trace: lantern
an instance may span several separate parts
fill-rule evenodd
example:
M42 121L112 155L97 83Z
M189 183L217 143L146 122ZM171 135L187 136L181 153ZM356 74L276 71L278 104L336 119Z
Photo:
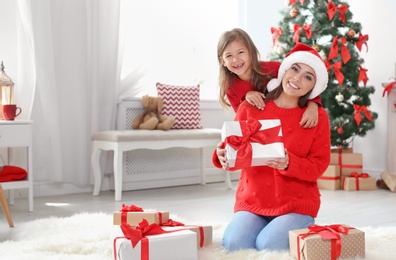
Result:
M0 80L0 119L3 119L2 106L6 104L13 104L14 100L14 83L9 76L5 73L4 68L3 62L2 60L0 67L1 71Z

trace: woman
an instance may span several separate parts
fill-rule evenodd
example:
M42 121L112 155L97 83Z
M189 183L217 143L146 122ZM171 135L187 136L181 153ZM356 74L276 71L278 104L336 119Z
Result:
M316 97L326 89L328 80L327 70L323 61L314 49L299 42L287 55L279 68L278 77L271 80L267 87L270 92L266 96L265 110L261 110L244 101L239 108L235 117L235 121L245 121L252 118L257 120L274 119L280 119L286 158L269 161L265 166L249 167L242 169L237 191L233 217L225 231L223 239L223 247L230 251L255 248L259 250L287 250L289 247L288 230L305 228L314 223L314 219L317 215L320 205L320 195L316 180L321 176L328 166L330 161L330 129L328 115L322 107L318 107L318 125L312 128L303 128L299 126L300 118L306 110L308 100ZM224 148L224 143L220 143L213 155L213 164L217 167L226 169L231 171L236 169L229 168Z

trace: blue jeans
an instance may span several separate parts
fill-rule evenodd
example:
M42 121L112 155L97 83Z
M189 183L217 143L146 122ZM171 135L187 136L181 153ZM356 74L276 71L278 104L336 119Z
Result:
M223 247L229 252L245 249L270 250L289 250L289 230L292 230L306 228L315 222L313 216L291 213L275 217L271 216L268 217L257 215L253 213L245 211L239 211L234 214L232 219L226 228L223 237Z

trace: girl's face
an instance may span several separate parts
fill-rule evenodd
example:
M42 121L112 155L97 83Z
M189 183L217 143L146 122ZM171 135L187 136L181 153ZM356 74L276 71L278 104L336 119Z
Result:
M237 40L230 43L225 49L221 57L223 64L228 70L237 75L240 79L245 80L250 80L252 72L251 67L251 61L250 54L246 46L241 42L241 41Z
M296 97L300 97L305 95L315 86L316 82L316 75L314 70L309 66L303 63L295 63L286 71L284 76L282 80L282 84L284 92L288 95Z

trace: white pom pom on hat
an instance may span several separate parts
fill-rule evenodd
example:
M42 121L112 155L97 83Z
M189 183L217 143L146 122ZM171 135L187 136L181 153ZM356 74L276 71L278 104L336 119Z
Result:
M327 69L322 59L316 50L309 46L301 43L297 43L290 51L282 62L279 69L278 73L278 77L273 79L268 82L267 86L267 90L271 91L275 89L281 85L283 77L284 77L286 70L290 68L293 64L297 63L301 63L309 65L315 72L316 76L316 83L311 93L308 98L312 99L318 96L326 89L328 82L328 74Z

